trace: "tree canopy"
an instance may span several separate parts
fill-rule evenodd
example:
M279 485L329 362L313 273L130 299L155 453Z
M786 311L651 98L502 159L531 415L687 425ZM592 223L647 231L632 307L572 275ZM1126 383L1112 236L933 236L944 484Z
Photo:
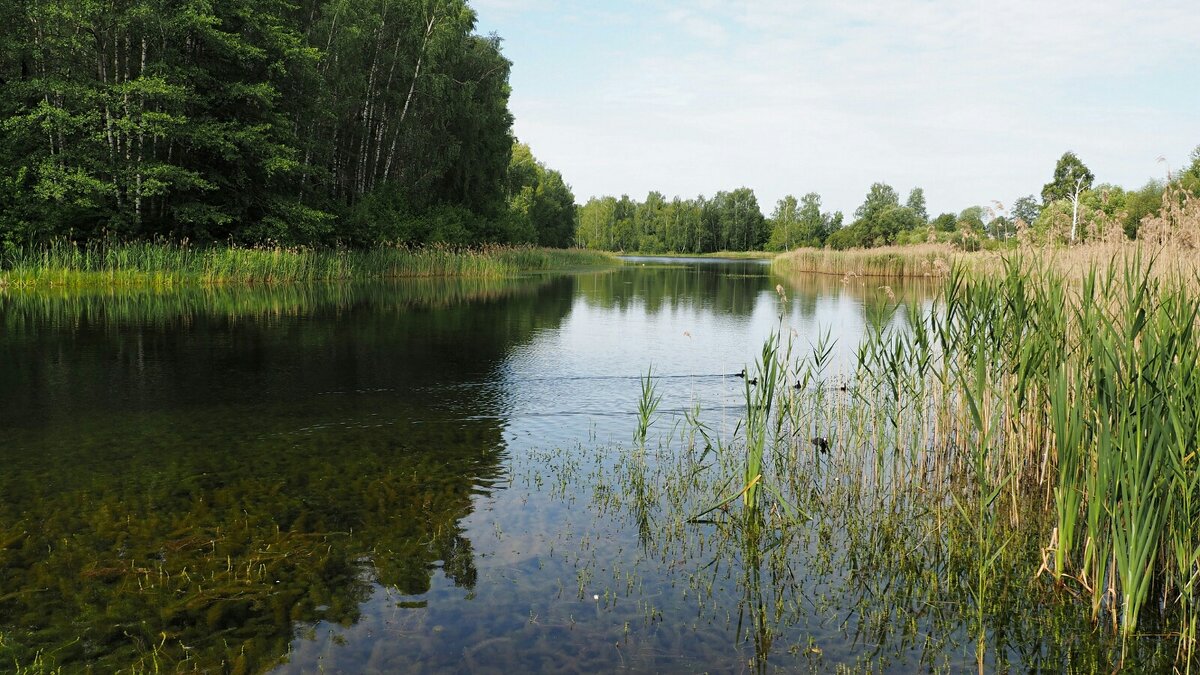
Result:
M1043 187L1042 194L1043 205L1048 205L1057 200L1070 198L1075 193L1078 185L1080 193L1091 189L1095 177L1074 152L1066 151L1056 164L1052 180Z
M133 0L115 4L59 0L4 4L0 52L0 244L20 245L49 239L154 238L293 244L452 241L568 241L573 203L562 177L541 167L534 181L534 211L510 218L512 148L509 70L499 36L475 34L475 14L464 0L303 0L299 2L231 0L183 4L154 0Z
M658 191L651 191L643 202L637 202L624 195L620 199L610 196L592 198L579 209L576 239L579 245L591 248L615 251L706 253L724 250L762 250L771 235L771 223L763 216L753 189L742 187L734 190L719 192L711 198L700 196L693 199L673 198L669 201Z

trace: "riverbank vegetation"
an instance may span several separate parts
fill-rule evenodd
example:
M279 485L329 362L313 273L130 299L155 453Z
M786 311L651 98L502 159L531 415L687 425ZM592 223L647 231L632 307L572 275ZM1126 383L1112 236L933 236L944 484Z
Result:
M1158 240L1165 231L1192 249L1200 244L1200 234L1181 239L1179 222L1200 212L1200 154L1199 147L1192 153L1190 165L1163 181L1152 180L1141 188L1129 190L1110 184L1093 185L1095 177L1075 154L1067 151L1058 162L1051 180L1042 189L1040 198L1032 194L1016 199L1007 207L1001 203L968 206L958 213L928 214L924 190L914 187L903 201L897 190L883 181L873 184L848 223L842 212L823 212L820 194L808 193L799 199L789 194L777 202L769 217L763 215L753 190L744 187L709 198L671 199L652 191L642 203L625 196L591 198L579 211L576 239L580 246L605 250L650 253L708 253L719 249L789 251L799 248L846 250L937 243L965 252L1014 248L1020 242L1048 247L1105 241L1110 244L1147 238Z
M945 278L953 265L981 273L1004 274L1006 261L1037 261L1065 279L1079 279L1092 269L1106 266L1115 259L1135 259L1141 265L1137 271L1155 278L1169 278L1200 290L1200 199L1180 190L1170 190L1160 197L1163 203L1159 214L1146 217L1140 225L1141 236L1137 241L1126 239L1120 221L1107 220L1107 235L1099 236L1093 224L1089 224L1089 239L1072 246L1047 241L1032 230L1024 229L1004 248L969 252L949 243L928 243L842 250L826 248L802 248L780 254L773 259L773 268L784 275L825 274L847 277Z
M533 271L558 270L618 263L610 254L576 249L554 249L525 246L492 246L465 248L436 245L414 249L398 246L346 249L287 247L209 247L162 243L96 244L86 245L59 241L43 247L33 247L5 255L0 266L0 287L38 288L100 286L157 286L338 281L416 277L502 278Z

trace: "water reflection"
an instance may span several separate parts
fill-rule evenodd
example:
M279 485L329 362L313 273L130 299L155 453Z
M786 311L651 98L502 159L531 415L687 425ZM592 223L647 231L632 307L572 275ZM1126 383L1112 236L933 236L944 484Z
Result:
M667 309L677 310L682 307L704 308L717 313L743 317L751 316L765 292L775 287L766 261L710 261L690 259L627 258L627 266L610 274L593 276L583 280L580 286L581 296L592 306L627 311L635 307L653 315Z
M426 594L435 575L470 591L478 579L475 548L462 525L478 498L498 488L505 458L505 399L490 375L512 349L542 329L559 325L570 310L574 277L505 282L184 291L178 293L10 295L0 298L0 426L6 433L0 448L0 649L3 662L29 664L39 657L107 672L128 668L260 670L286 656L297 624L353 625L376 587L411 596Z
M828 330L847 361L863 331L906 319L897 306L924 306L925 294L832 277L780 278L761 262L641 261L613 272L509 281L434 281L313 287L180 289L168 291L0 293L0 463L0 662L29 664L40 651L52 662L104 672L125 669L262 671L288 660L292 672L341 667L345 672L509 667L522 670L731 669L782 658L773 617L788 604L789 570L759 541L748 542L735 572L722 567L728 604L697 618L694 596L673 592L680 559L663 557L659 568L636 570L636 552L661 547L659 511L643 507L632 529L614 528L592 506L590 472L552 483L537 448L565 448L561 462L581 462L573 449L632 437L640 377L653 364L664 396L658 428L670 428L687 410L736 424L744 383L732 374L753 360L766 334L783 322L802 349ZM744 632L713 617L736 615L739 601L748 609ZM748 635L752 653L736 651ZM600 595L618 586L626 595Z

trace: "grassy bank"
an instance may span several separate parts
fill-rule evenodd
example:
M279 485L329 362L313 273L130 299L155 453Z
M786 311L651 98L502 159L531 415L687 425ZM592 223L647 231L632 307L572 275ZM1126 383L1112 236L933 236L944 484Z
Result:
M381 247L363 250L288 248L199 247L167 243L137 243L102 245L78 245L68 242L57 242L50 245L9 254L0 259L0 287L68 287L205 285L239 283L276 283L414 277L504 278L524 272L614 264L618 263L610 254L584 250L496 246L467 249L434 246L425 248Z

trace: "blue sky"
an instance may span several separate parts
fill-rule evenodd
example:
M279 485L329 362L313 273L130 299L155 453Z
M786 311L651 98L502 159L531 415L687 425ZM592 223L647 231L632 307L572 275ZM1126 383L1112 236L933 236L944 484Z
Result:
M924 187L931 213L1012 200L1041 190L1062 152L1073 149L1102 181L1134 188L1183 164L1200 141L1200 6L1193 0L1054 2L1049 1L897 0L886 2L798 2L794 0L645 0L641 1L473 0L480 32L499 32L511 61L515 131L543 162L562 172L581 203L592 195L625 193L640 199L650 190L689 197L744 186L753 187L766 214L784 194L820 193L827 208L853 212L873 182L886 181L904 195L911 187Z

